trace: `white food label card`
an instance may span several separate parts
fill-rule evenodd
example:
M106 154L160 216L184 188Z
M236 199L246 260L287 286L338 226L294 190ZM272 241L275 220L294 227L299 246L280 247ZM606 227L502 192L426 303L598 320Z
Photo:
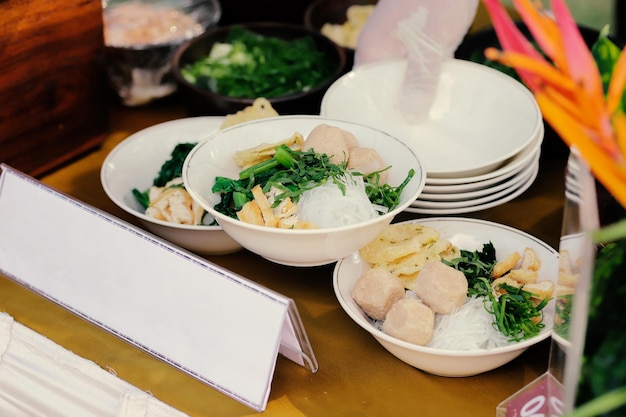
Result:
M127 223L55 190L5 165L0 165L0 271L17 282L242 403L258 411L264 410L267 404L278 352L315 373L317 363L293 300L194 255Z

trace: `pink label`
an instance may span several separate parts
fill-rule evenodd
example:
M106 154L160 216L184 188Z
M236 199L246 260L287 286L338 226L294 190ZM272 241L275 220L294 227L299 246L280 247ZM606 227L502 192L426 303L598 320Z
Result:
M563 388L551 375L547 375L535 381L511 398L507 405L506 412L506 417L548 417L561 416L563 413Z

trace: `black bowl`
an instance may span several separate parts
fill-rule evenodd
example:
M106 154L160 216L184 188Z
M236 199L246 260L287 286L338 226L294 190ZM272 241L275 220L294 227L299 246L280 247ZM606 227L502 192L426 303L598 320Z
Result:
M333 66L334 72L317 86L305 92L275 97L266 97L278 113L282 115L291 114L319 114L321 101L326 90L337 78L345 72L346 58L343 49L327 38L318 33L300 26L276 22L255 22L236 25L267 37L273 37L289 40L310 36L317 48ZM194 116L203 115L221 115L234 113L252 104L257 97L251 97L241 98L222 95L199 87L187 81L181 73L181 69L209 54L214 43L225 41L234 24L212 30L180 47L173 56L173 72L178 84L178 96L189 113Z
M347 19L347 11L350 6L355 5L375 5L379 0L315 0L306 8L304 18L304 25L309 29L320 33L322 26L327 23L334 24L343 24ZM345 47L347 63L346 67L351 70L354 60L354 49Z

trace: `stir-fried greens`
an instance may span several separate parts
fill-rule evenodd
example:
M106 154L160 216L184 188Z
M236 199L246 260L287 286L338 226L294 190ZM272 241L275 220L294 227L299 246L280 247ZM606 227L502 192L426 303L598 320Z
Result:
M153 186L160 187L164 186L173 179L181 177L183 164L186 157L196 144L197 143L181 143L176 145L171 154L169 159L163 163L157 175L153 181ZM134 196L144 209L148 208L150 204L149 194L149 190L141 191L137 189L133 189L132 192Z
M279 206L280 202L289 197L292 201L297 202L302 194L306 191L332 181L341 188L343 184L339 179L347 174L348 170L345 163L338 165L331 163L327 154L318 154L314 150L302 151L295 151L284 145L276 146L276 152L272 158L256 164L241 171L238 180L224 177L218 177L211 191L222 194L221 201L215 206L216 210L232 217L237 218L236 212L240 210L246 202L253 200L252 188L260 184L265 194L272 188L280 190L274 201L273 207ZM412 168L403 183L396 187L379 183L380 171L364 176L366 191L372 204L381 206L388 210L395 208L400 201L400 194L415 173ZM353 172L352 175L362 175Z
M186 80L199 87L216 93L232 97L249 98L263 97L270 98L307 91L313 88L329 77L334 71L332 64L323 52L317 49L312 37L308 36L289 40L261 35L236 25L231 30L225 42L215 44L208 55L184 67L181 71Z
M497 263L495 246L490 242L483 245L483 250L472 251L461 250L461 256L450 261L442 260L447 264L464 273L468 281L468 296L479 296L484 297L485 305L488 311L494 315L494 326L502 333L513 341L525 340L539 334L544 325L541 321L542 311L547 304L549 300L545 299L537 304L532 300L532 293L524 290L523 285L519 288L505 284L500 284L500 289L504 290L504 294L496 297L491 285L491 274L495 264Z

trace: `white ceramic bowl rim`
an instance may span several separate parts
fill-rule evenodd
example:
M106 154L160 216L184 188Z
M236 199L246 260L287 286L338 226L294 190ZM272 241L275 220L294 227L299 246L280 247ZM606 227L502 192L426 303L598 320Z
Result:
M529 347L547 338L552 334L552 330L548 328L544 329L541 333L529 339L508 345L490 349L457 350L447 349L440 349L419 345L404 341L389 335L378 329L370 322L360 314L355 312L344 298L339 288L338 281L339 276L338 272L342 259L335 266L333 274L333 285L336 297L344 310L358 325L367 331L373 336L389 343L412 351L424 353L432 355L456 357L471 357L488 356L515 351ZM448 220L463 221L467 221L478 224L493 225L503 229L507 229L517 234L524 236L542 246L548 249L557 255L553 248L531 235L519 230L507 226L484 220L456 217L449 218L443 217L432 217L427 219L417 219L411 220L418 223L421 221L427 222L425 224Z
M358 125L376 131L394 141L406 146L406 150L412 154L419 164L415 168L415 174L411 181L418 181L420 182L416 188L416 192L389 212L372 219L354 224L338 227L330 228L308 229L290 229L270 228L263 226L246 223L246 227L253 230L264 231L270 231L275 234L296 235L310 235L325 234L330 231L335 232L339 232L360 229L365 226L380 222L380 220L389 217L393 217L410 205L419 195L425 184L426 176L424 171L420 172L419 167L423 167L423 163L418 155L401 141L389 134L378 129L363 124L330 118L311 115L286 115L273 118L268 118L256 120L233 126L220 131L214 132L195 146L188 155L183 166L183 181L188 184L186 168L194 155L200 151L204 146L210 146L211 140L221 135L228 133L230 130L262 123L266 123L274 119L286 120L293 119L308 119L318 121L321 123L340 123L346 125ZM194 193L191 188L189 192L207 211L217 219L219 224L220 219L240 223L237 219L231 218L217 211L212 207L207 205L205 201Z
M353 313L351 309L346 306L344 307L348 313L362 328L366 330L374 336L395 345L414 351L443 356L452 356L456 357L463 356L475 357L480 356L486 356L514 351L531 346L545 339L551 335L551 331L549 330L543 332L538 335L523 341L505 346L489 349L458 350L448 349L440 349L413 344L393 337L376 328L366 320L359 316ZM338 293L337 296L342 304L346 303Z

